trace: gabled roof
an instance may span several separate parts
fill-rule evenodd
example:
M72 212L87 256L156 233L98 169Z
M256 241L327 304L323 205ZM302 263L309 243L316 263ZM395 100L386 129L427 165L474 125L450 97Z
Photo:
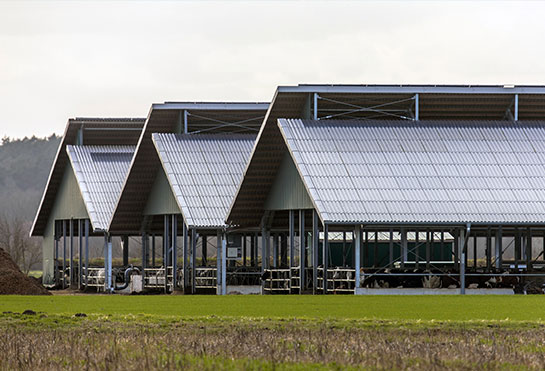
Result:
M67 152L94 231L105 231L113 214L116 202L119 196L135 150L136 146L77 146L67 145Z
M50 213L54 203L58 188L62 180L64 172L69 161L66 150L66 146L70 144L95 145L135 145L140 135L145 119L141 118L77 118L68 120L62 139L56 154L44 192L31 229L31 236L42 236L46 227Z
M152 137L162 165L182 214L188 227L205 228L220 228L226 225L224 221L232 199L240 182L247 161L255 140L255 135L231 134L201 134L197 135L179 134L153 134Z
M283 140L275 145L289 151L322 222L334 224L463 224L467 223L506 224L532 224L545 222L545 122L473 121L468 122L454 121L350 121L285 119L278 120L277 129ZM268 192L266 183L248 182L239 189L228 219L230 223L251 222L245 214L248 209L245 193L260 194ZM256 151L246 173L267 160Z
M152 133L182 133L186 127L188 132L195 136L199 133L257 133L267 109L268 103L243 103L182 102L176 103L152 104L146 123L139 140L135 154L128 173L109 228L110 233L140 233L144 217L143 211L158 171L161 165L151 138Z

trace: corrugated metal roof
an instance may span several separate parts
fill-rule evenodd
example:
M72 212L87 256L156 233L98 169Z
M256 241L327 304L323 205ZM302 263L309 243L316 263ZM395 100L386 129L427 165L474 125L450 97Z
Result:
M176 104L166 104L164 105L153 105L150 111L139 141L136 152L110 225L108 230L114 234L139 234L142 228L143 211L148 199L148 195L152 188L153 182L156 177L156 170L161 166L151 138L152 133L173 133L180 132L183 119L183 110L176 108ZM188 131L193 132L198 131L217 134L218 133L252 132L258 129L267 107L257 102L249 111L245 106L249 103L221 103L220 106L215 106L211 103L193 103L194 108L189 110L188 125ZM208 131L210 125L219 126L218 132ZM253 130L246 130L240 127L241 122L246 126L252 126ZM240 123L235 125L223 123ZM206 116L207 120L202 119Z
M354 121L309 121L294 119L279 119L278 125L312 199L324 222L339 223L545 223L545 123L473 122L467 123L459 122Z
M106 230L111 218L118 199L136 147L132 146L78 146L68 145L66 149L80 189L81 194L86 206L92 226L94 230Z
M230 134L190 135L153 133L152 138L160 159L181 211L189 227L205 228L210 227L217 228L225 226L224 221L232 199L242 178L245 166L253 146L256 137L252 135Z
M31 236L43 236L52 207L68 161L66 150L67 145L78 143L78 132L82 130L83 145L135 145L138 141L142 129L144 125L145 119L141 118L130 118L126 119L114 118L77 118L73 119L69 119L55 157L33 224L31 231Z

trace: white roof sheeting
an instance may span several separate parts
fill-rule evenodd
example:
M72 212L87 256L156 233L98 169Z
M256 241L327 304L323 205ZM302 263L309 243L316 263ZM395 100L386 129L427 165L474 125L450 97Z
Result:
M67 145L66 149L80 189L92 226L94 230L106 230L112 216L133 156L136 146L83 146Z
M278 119L278 125L308 191L323 221L333 223L372 223L376 224L407 223L499 223L545 223L545 123L535 123L439 121L430 122L384 121L311 121L295 119Z
M225 218L231 202L236 192L243 175L246 164L254 144L256 136L245 134L198 134L194 135L172 134L163 134L153 133L152 138L164 169L178 204L188 227L211 228L220 228L225 226Z

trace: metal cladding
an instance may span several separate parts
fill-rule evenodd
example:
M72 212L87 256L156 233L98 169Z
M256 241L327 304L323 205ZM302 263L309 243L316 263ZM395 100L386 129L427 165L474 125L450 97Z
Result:
M200 134L196 135L186 134L165 134L153 133L152 138L162 165L178 204L188 227L205 228L220 228L225 226L224 221L232 199L242 178L244 169L257 136L249 134Z
M67 152L78 183L79 188L87 210L94 231L105 231L114 212L115 205L118 199L136 147L132 146L79 146L67 145Z
M145 119L141 118L77 118L73 119L69 119L55 157L43 195L37 212L35 218L31 232L31 236L42 236L46 227L51 210L54 204L58 188L62 180L63 175L69 160L66 151L66 146L70 144L75 144L79 141L84 145L135 145L138 141Z
M545 223L545 122L473 121L469 122L451 121L354 121L279 119L278 126L297 168L322 220L327 223L409 224L428 223L460 224L464 223L515 224Z

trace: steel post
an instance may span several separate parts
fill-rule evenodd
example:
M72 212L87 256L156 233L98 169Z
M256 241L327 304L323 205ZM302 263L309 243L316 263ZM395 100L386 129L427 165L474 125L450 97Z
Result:
M299 256L300 264L300 294L304 293L305 287L305 252L306 248L305 233L305 211L301 209L299 212L299 234L300 258Z
M361 225L357 224L355 228L354 234L355 250L355 289L359 288L360 287L361 277L360 278L361 272L361 244L362 233L361 230Z
M312 229L313 227L312 238L312 245L313 255L312 253L313 261L313 293L316 294L317 292L318 264L319 265L318 259L319 255L318 253L319 249L319 219L316 210L312 211L313 218Z

